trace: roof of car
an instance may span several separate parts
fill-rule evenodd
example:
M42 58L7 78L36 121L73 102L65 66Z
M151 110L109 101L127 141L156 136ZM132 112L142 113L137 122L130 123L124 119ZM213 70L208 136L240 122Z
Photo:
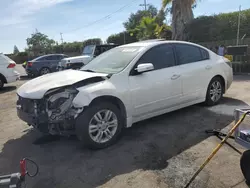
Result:
M45 56L58 55L66 55L64 54L45 54L47 55L42 55Z
M65 56L65 54L45 54L47 55L43 55L36 57L38 58L50 56L58 55Z
M148 47L157 45L167 43L173 43L188 44L194 45L202 47L202 46L199 45L194 43L183 41L172 40L156 39L151 39L153 40L148 40L136 42L120 46L123 47L131 47L135 46Z

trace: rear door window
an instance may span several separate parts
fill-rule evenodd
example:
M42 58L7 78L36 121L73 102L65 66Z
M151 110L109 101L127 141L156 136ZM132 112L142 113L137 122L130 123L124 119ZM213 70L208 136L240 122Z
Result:
M200 48L201 55L203 60L206 60L210 58L209 55L208 51L204 49Z
M184 64L192 63L204 60L209 55L203 54L202 56L201 48L198 47L193 45L185 44L174 44L177 56L178 63L181 65ZM204 50L203 52L205 53Z

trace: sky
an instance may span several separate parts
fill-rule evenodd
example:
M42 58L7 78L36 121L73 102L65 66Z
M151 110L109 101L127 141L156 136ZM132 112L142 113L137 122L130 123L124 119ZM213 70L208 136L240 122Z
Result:
M106 40L109 35L120 32L124 30L123 22L126 21L131 13L144 8L143 6L138 6L144 2L144 0L78 0L0 0L0 52L5 53L12 53L15 44L21 52L26 46L26 39L37 30L45 34L50 38L54 39L60 43L61 33L65 42L80 41L97 37ZM211 15L221 13L236 11L239 9L240 4L243 10L250 8L250 0L199 0L197 6L194 10L195 17L202 15ZM147 0L147 3L152 4L158 8L161 6L161 0Z

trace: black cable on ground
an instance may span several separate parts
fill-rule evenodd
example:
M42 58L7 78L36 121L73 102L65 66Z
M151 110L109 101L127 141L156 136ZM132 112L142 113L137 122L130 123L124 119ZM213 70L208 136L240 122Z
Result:
M29 177L34 177L38 174L39 170L39 166L36 164L37 163L32 160L28 158L24 158L23 160L27 161L33 164L36 168L36 170L34 174L30 174L28 171L26 172Z

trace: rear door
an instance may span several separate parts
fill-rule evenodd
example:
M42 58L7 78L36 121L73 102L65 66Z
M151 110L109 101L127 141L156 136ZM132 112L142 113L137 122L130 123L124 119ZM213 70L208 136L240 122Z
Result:
M208 85L213 74L212 68L213 69L210 59L208 51L203 48L201 48L197 46L190 44L176 43L172 45L174 45L176 53L177 61L180 66L179 66L181 71L182 79L182 87L183 99L182 99L184 103L188 103L205 97Z
M62 58L63 60L63 56L61 55L49 55L51 56L47 56L46 59L48 61L49 67L52 72L56 71L56 69L58 65L61 60Z

